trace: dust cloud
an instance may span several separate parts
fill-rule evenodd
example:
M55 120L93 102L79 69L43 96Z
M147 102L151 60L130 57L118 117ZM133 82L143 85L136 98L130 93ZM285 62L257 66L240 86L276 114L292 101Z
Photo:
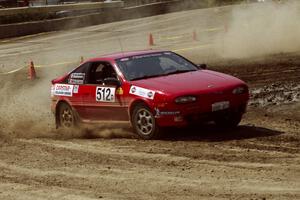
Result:
M227 26L227 32L218 38L217 44L217 51L220 56L227 58L244 58L255 57L273 54L294 52L300 50L300 6L299 1L284 1L280 3L276 2L260 3L252 4L245 6L243 5L237 6L232 10L231 17Z
M51 80L58 75L53 73L54 70L43 69L38 71L39 78L33 81L26 79L26 71L17 72L21 75L19 76L11 76L1 77L0 84L0 138L49 138L60 139L83 138L105 138L128 137L130 134L121 128L108 126L95 128L87 127L79 128L75 130L64 130L56 129L54 116L51 111L50 106L51 102L50 97ZM58 74L62 75L69 70L64 69Z
M46 79L39 79L33 82L25 80L16 80L14 76L12 80L6 79L0 90L1 97L0 110L1 114L0 119L0 134L4 137L27 137L44 136L48 134L53 126L54 122L51 117L50 108L50 97L49 93L50 89L50 82Z

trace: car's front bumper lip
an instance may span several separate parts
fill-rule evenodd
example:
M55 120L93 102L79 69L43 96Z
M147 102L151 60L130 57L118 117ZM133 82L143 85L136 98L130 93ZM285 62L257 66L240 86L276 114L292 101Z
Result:
M230 107L223 110L221 110L213 112L212 110L204 109L201 105L199 106L187 106L183 108L170 110L170 109L166 110L160 109L162 110L157 111L159 109L156 109L156 115L155 114L157 124L160 126L164 127L177 126L185 126L192 122L201 121L212 121L218 116L225 114L229 112L245 113L246 111L248 100L244 100L246 101L236 102L230 102Z

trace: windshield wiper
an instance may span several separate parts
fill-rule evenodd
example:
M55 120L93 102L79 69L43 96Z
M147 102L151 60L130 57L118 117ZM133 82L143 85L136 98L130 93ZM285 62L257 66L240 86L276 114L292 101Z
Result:
M173 74L183 73L187 72L196 71L198 70L193 70L189 69L191 70L177 70L167 73L163 74L151 75L147 75L131 79L131 81L139 80L144 79L152 78L154 77L167 76Z
M137 80L146 79L150 78L157 77L164 75L165 74L160 74L156 75L147 75L135 78L129 80L133 81Z
M189 69L190 70L176 70L165 74L163 75L168 75L182 73L194 71L198 71L197 70L193 70Z

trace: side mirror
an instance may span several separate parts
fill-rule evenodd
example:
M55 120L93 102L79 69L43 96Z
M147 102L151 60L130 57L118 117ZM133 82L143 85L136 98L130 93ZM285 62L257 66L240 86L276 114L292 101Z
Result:
M207 69L207 65L205 64L197 64L197 68L200 69Z
M121 83L117 78L109 77L104 79L104 84L109 85L114 85L118 87L122 86L121 85Z

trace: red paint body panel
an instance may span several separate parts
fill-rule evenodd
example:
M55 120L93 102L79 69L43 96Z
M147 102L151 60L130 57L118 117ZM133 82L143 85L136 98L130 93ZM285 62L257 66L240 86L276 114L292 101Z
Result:
M113 86L108 86L121 90L121 94L116 92L114 102L100 102L96 101L96 88L102 86L98 84L83 84L79 85L78 93L73 92L73 96L69 97L52 95L52 103L51 107L53 112L56 113L57 104L61 101L65 101L76 110L83 121L130 121L130 110L136 101L145 103L152 110L157 122L159 126L182 126L188 124L190 120L196 119L211 120L213 115L215 114L212 110L212 103L228 101L230 105L229 110L236 110L240 112L245 112L247 103L249 99L249 95L248 88L244 82L232 76L209 70L200 70L184 73L176 74L133 81L127 81L116 63L116 59L125 58L131 56L163 52L161 51L150 51L143 51L120 53L108 55L92 59L86 62L95 62L102 61L109 62L113 67L117 73L118 77L122 84L120 88ZM130 90L132 86L136 86L150 90L155 91L155 95L154 99L147 98L130 94ZM177 97L191 95L197 98L196 102L184 104L178 104L174 102ZM52 85L63 83L69 75L69 74L52 81ZM243 87L247 90L242 94L233 94L233 90L238 87Z

